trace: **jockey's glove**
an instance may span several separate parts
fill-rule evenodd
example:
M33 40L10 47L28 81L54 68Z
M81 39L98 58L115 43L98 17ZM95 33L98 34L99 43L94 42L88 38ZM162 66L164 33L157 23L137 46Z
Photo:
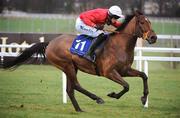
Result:
M98 30L103 30L104 29L104 25L97 25L94 27Z

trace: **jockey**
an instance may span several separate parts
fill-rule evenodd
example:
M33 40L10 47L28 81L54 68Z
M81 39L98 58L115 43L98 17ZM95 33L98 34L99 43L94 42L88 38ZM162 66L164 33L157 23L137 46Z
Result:
M84 34L92 37L96 37L98 38L94 41L93 41L87 54L86 53L86 57L90 59L90 60L94 60L93 55L94 52L97 47L102 43L106 36L105 35L103 29L105 24L114 26L115 27L119 27L122 23L117 20L120 18L124 18L123 14L122 16L122 11L120 7L116 6L112 6L108 9L105 9L99 8L83 12L79 16L76 20L76 24L75 26L78 32L81 32L79 33Z

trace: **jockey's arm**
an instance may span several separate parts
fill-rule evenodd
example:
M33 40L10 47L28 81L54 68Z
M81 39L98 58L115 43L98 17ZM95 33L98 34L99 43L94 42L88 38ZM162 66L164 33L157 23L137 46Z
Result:
M81 17L81 20L87 25L92 27L96 27L96 24L93 22L94 18L92 16L91 18Z

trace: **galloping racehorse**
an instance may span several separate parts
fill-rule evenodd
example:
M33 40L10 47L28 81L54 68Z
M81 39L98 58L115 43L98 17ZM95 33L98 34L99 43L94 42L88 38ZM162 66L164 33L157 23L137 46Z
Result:
M145 73L131 68L134 58L134 50L136 42L138 37L142 37L142 39L147 40L151 44L156 42L157 38L156 34L152 29L151 24L147 17L141 13L136 11L133 15L130 15L126 17L124 22L121 27L117 28L115 32L109 34L108 38L100 54L97 56L95 64L85 59L71 53L70 48L74 39L75 39L76 35L62 35L49 42L37 43L31 47L25 50L17 57L13 60L8 62L5 61L3 65L4 69L13 68L18 66L28 59L34 54L43 54L45 59L45 55L49 62L56 67L61 70L66 74L67 78L67 93L76 111L80 112L82 111L78 104L74 95L74 89L82 93L90 98L94 100L99 104L105 103L101 98L90 92L81 87L77 79L77 74L78 70L91 74L96 75L103 76L121 85L124 89L118 93L113 92L108 94L109 97L118 99L127 92L129 91L129 84L122 77L141 77L143 81L143 88L144 86L143 95L141 98L142 104L145 104L149 92L148 87L148 81L147 83L148 78Z

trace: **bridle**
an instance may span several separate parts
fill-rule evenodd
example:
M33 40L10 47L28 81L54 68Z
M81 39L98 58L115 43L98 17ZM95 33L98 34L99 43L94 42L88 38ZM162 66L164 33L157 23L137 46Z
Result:
M144 28L141 28L140 21L139 23L137 16L136 18L136 24L135 33L137 37L141 37L144 41L145 40L147 39L150 32L150 30L146 31L141 30ZM139 16L138 15L138 17L139 17Z
M146 31L148 32L144 32L143 35L142 39L145 40L148 38L148 33L149 35L150 31Z

